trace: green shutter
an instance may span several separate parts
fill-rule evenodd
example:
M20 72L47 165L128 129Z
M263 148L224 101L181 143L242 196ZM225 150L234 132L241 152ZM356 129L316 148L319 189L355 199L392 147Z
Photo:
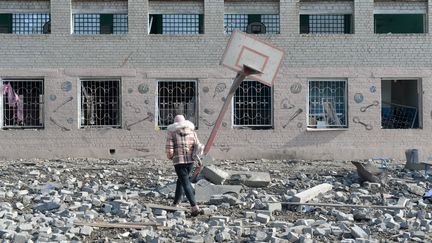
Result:
M204 16L205 15L201 14L199 16L199 34L204 34Z
M424 22L425 22L423 14L374 14L374 27L375 33L425 33L425 29Z
M150 21L152 25L148 28L150 28L150 34L163 34L162 16L161 14L153 14L149 16L149 23L150 25Z
M352 15L348 14L346 15L344 15L344 32L345 34L349 34L353 33L352 30L352 25L351 23L352 19Z
M248 24L256 22L261 22L261 15L257 14L259 15L255 14L251 14L249 15L248 16Z
M0 14L0 33L12 33L12 14Z
M100 34L112 34L113 32L113 14L100 14Z
M309 15L300 15L300 34L308 34L309 32Z

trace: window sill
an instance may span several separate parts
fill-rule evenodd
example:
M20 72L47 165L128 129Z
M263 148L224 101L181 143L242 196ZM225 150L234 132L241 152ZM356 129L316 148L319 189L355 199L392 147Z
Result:
M307 128L306 131L313 132L329 131L347 131L350 129L348 128Z

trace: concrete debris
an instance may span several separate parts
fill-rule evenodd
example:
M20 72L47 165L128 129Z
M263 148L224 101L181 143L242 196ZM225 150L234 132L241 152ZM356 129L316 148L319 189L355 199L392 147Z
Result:
M349 162L281 160L239 161L215 161L208 167L210 172L193 184L199 204L204 214L191 218L190 207L185 197L179 207L172 207L176 177L172 164L165 161L133 159L126 160L67 159L63 160L34 160L30 162L2 161L2 178L0 185L0 241L5 242L294 242L378 242L390 240L396 242L432 242L432 204L421 197L426 190L432 188L432 177L422 172L404 170L404 164L393 162L386 168L389 179L386 183L368 181L362 184L355 167Z

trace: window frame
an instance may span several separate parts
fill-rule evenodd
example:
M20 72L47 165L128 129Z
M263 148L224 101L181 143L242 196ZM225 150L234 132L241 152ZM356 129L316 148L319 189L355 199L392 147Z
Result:
M348 130L349 128L349 120L348 93L348 79L344 78L308 78L307 81L306 112L306 126L308 131L317 131L338 130ZM318 128L318 124L314 125L311 124L310 119L310 83L314 81L325 82L343 82L345 83L344 94L344 102L345 116L346 124L342 125L338 127L331 127L327 126L322 128Z
M4 99L5 95L1 91L0 98L1 96L0 108L1 112L0 117L0 127L2 130L13 129L35 129L39 130L45 128L45 79L40 77L31 78L27 77L23 78L17 78L0 78L0 86L3 91L4 82L36 82L41 83L40 88L41 86L41 94L39 94L39 113L40 125L31 125L27 126L23 125L5 125L5 119L4 112L5 106ZM23 110L24 117L26 115L24 109ZM24 108L24 103L22 107Z
M34 12L28 11L24 11L26 12L10 12L0 13L0 19L5 19L8 18L8 32L0 32L0 34L12 34L25 36L28 35L41 35L50 34L50 32L48 33L44 33L44 27L47 23L51 24L51 15L50 11L41 12L39 11ZM48 16L48 20L40 26L36 28L40 28L41 32L39 33L29 33L23 32L25 33L18 33L15 29L15 33L14 30L14 24L17 22L14 22L15 17L13 16L18 15L24 15L22 14L35 15L46 15ZM6 20L4 20L6 24Z
M304 35L347 35L354 34L354 14L352 13L300 13L299 16L299 34ZM321 32L323 33L311 33L310 28L310 16L343 16L344 29L344 33ZM301 19L306 19L307 16L307 32L304 32L302 28L302 21L306 21Z
M157 14L149 13L148 16L148 35L155 35L176 36L197 36L205 34L205 22L204 17L205 19L205 17L203 13L198 14L190 13L165 13ZM181 16L194 15L198 16L198 33L164 33L163 18L164 15L172 15L176 16L177 15ZM188 28L183 26L181 27L178 28ZM154 19L157 22L153 22ZM153 24L155 24L154 28ZM155 29L155 31L151 30Z
M86 77L82 77L77 80L77 98L78 116L77 120L79 121L78 124L78 128L80 129L97 128L95 129L102 128L106 128L121 129L122 127L122 79L118 77L108 78L98 78L92 77L88 78ZM110 82L117 82L118 84L118 120L116 125L84 125L83 122L82 116L84 116L83 114L84 110L82 108L82 101L83 97L82 92L82 82L84 81L94 81L105 82L103 81Z
M195 124L195 129L198 129L200 116L199 115L199 92L198 88L199 82L198 80L190 79L158 79L160 80L156 80L156 90L155 111L155 126L162 130L166 130L169 125L170 124L162 126L159 124L160 116L159 91L159 85L160 83L169 82L179 83L184 82L192 82L195 86L195 93L194 91L195 103L194 111L195 117L195 121L190 121ZM186 119L189 119L186 117L185 115Z
M239 20L246 20L246 24L243 29L239 29L241 30L239 31L246 32L248 25L255 22L259 22L264 24L265 25L266 29L266 33L263 34L266 35L276 35L280 34L280 26L281 28L280 21L280 14L258 14L238 13L224 13L224 33L227 35L231 35L234 30L240 28L234 28L230 31L228 31L228 28L226 23L225 22L228 15L230 16L237 15ZM278 16L277 21L278 19L277 26L277 32L269 32L270 27L266 25L263 21L263 16Z
M72 35L81 36L93 36L100 35L105 36L103 35L114 36L123 36L128 35L129 31L129 17L128 13L121 12L109 13L97 13L77 12L73 12L71 16L71 33ZM94 28L98 28L98 32L96 33L77 33L76 30L75 21L75 17L78 15L97 15L97 19L99 20L96 26L84 26L87 28L91 27ZM114 29L115 25L115 23L116 15L120 16L122 15L126 16L126 26L120 26L122 27L126 27L126 31L125 33L119 32ZM110 28L110 29L109 33L102 33L103 31L102 27L103 28L104 26ZM109 23L110 21L110 25L104 24L102 23ZM87 22L83 22L84 25Z
M265 130L269 130L274 129L274 88L271 86L267 85L255 80L245 80L240 84L239 89L243 83L244 85L244 82L255 82L268 87L270 90L270 96L269 98L271 103L270 106L270 124L266 125L236 125L235 122L235 101L237 90L235 92L232 99L231 104L231 124L233 128L238 129L244 129Z
M374 34L379 35L386 34L407 35L416 35L427 34L428 32L428 13L423 11L417 11L419 10L412 11L402 10L404 11L390 10L374 10L373 15L373 28ZM376 21L376 15L422 15L423 19L423 32L377 32Z

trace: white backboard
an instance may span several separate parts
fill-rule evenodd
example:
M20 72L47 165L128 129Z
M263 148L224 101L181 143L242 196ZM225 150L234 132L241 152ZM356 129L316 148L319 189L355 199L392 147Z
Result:
M228 43L220 64L237 72L242 70L244 65L261 73L248 76L248 78L254 79L267 85L272 86L280 67L284 53L282 50L275 47L270 44L258 39L251 35L236 30L232 34Z

